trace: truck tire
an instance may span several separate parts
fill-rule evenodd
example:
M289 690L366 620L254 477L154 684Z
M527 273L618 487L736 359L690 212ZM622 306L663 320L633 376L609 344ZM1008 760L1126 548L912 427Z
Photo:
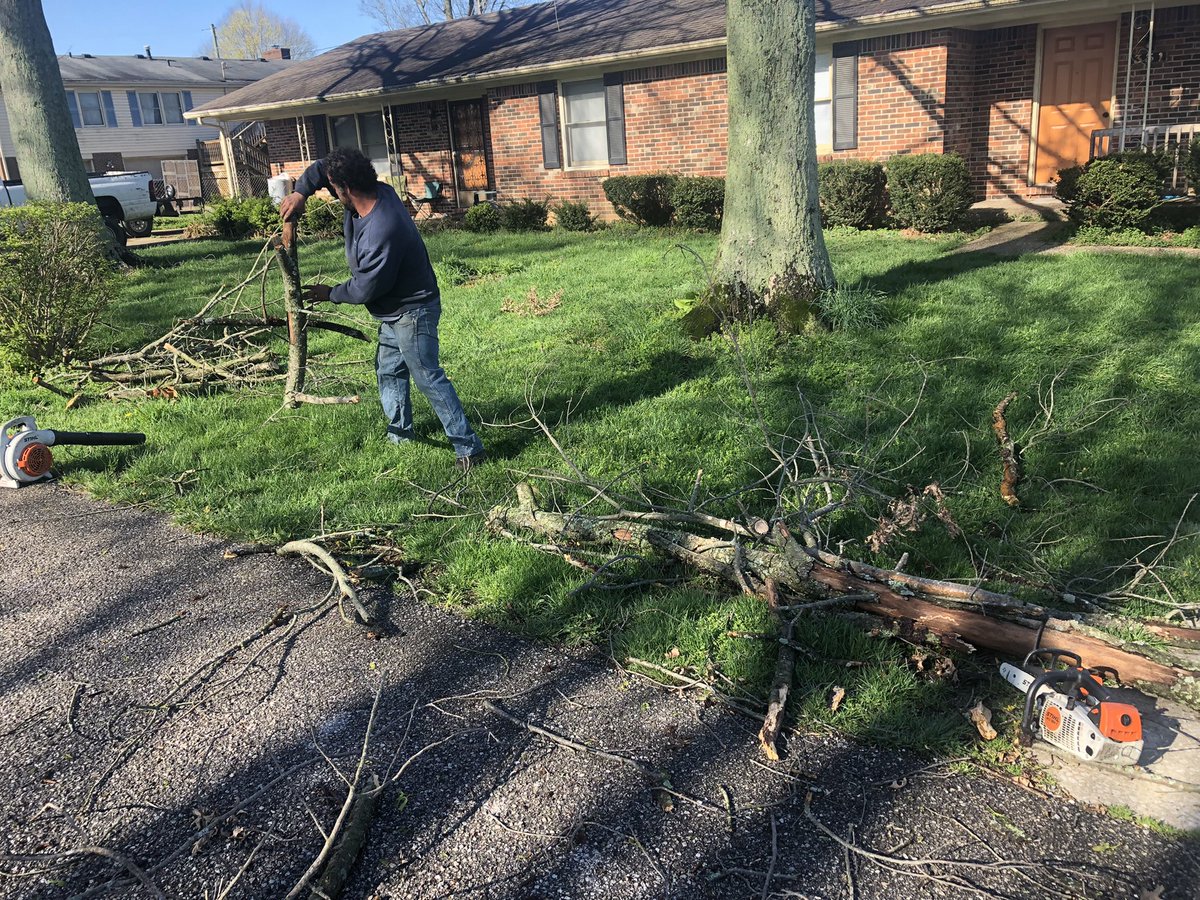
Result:
M124 229L130 237L147 237L151 234L153 227L153 218L145 218L147 219L130 220L124 221Z
M106 216L104 219L104 225L111 233L117 246L123 248L127 246L127 242L128 236L120 220Z

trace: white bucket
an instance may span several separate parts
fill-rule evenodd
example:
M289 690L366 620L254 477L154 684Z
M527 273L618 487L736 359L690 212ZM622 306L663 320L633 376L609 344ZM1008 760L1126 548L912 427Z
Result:
M279 206L285 197L292 193L294 184L293 178L287 174L279 174L268 179L268 195L276 206Z

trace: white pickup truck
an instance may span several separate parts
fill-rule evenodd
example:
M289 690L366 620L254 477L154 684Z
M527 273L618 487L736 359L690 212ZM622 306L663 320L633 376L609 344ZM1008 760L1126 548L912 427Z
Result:
M149 172L120 172L114 173L88 175L96 202L105 222L119 244L124 245L128 236L146 236L151 233L158 200L152 196L152 178ZM19 181L0 181L0 207L23 205L26 201L25 189Z

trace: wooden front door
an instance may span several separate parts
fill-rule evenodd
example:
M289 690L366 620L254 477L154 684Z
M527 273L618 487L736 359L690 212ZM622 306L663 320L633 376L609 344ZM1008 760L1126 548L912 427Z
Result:
M449 105L457 184L460 192L485 191L489 189L489 176L486 149L483 100L478 100L453 102Z
M1059 170L1089 161L1091 131L1110 127L1111 104L1117 28L1115 21L1091 25L1045 30L1041 93L1037 143L1036 180L1039 184L1050 183Z

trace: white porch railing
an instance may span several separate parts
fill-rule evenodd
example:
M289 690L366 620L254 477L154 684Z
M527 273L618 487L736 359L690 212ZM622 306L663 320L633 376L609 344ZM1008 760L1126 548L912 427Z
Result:
M1162 152L1171 155L1174 161L1170 184L1172 190L1183 192L1187 187L1187 179L1181 163L1181 158L1195 139L1200 136L1200 123L1188 123L1166 126L1153 126L1141 129L1115 127L1091 132L1090 159L1125 151ZM1200 185L1193 186L1200 192Z

